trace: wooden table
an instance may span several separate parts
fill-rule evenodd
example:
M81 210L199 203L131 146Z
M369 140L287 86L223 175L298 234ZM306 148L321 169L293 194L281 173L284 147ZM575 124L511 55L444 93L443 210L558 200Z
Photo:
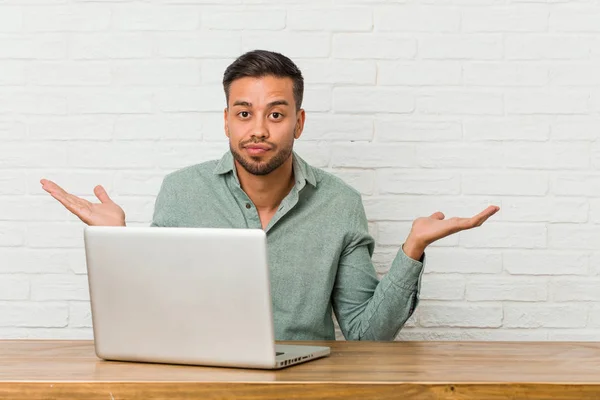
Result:
M116 362L107 362L96 358L91 341L0 341L0 399L30 400L45 399L182 399L187 398L214 399L304 399L312 398L345 399L548 399L600 399L600 343L571 343L427 342L318 342L332 347L332 356L275 372L267 371Z

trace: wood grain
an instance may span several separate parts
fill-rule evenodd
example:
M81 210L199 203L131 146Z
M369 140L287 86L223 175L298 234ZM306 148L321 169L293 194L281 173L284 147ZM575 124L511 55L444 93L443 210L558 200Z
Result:
M430 342L311 342L305 344L326 345L332 348L332 356L279 371L269 371L101 361L95 356L92 341L0 341L0 399L116 399L153 398L186 399L190 398L217 399L307 399L311 398L450 399L600 399L600 343Z

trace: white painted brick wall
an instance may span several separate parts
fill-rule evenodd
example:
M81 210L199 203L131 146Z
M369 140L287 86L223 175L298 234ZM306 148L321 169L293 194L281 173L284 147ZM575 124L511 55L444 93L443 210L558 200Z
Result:
M306 131L295 149L310 162L341 177L362 193L371 231L378 243L373 260L379 274L384 275L415 218L441 210L449 216L469 216L494 203L503 210L480 230L454 235L430 246L422 287L421 304L398 338L408 340L600 340L600 48L600 0L531 1L527 0L355 0L341 1L191 0L139 2L129 0L102 2L63 0L4 0L0 7L0 338L87 338L92 337L81 223L39 188L40 177L51 177L75 194L92 199L92 186L102 183L126 211L131 225L148 225L163 175L178 168L218 157L228 148L222 125L223 94L220 84L225 67L242 52L260 47L283 52L294 59L306 75Z

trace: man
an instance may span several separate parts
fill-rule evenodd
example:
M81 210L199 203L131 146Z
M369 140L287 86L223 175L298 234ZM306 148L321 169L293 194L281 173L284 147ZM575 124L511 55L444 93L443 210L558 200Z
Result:
M156 201L152 226L170 227L256 228L266 230L276 340L331 340L335 338L332 309L344 335L348 340L392 340L417 306L425 249L430 243L459 231L479 226L499 210L494 205L471 219L455 218L447 220L441 212L414 221L411 232L396 257L387 275L379 282L371 260L374 242L367 229L367 220L359 193L332 175L309 165L293 152L293 142L301 136L305 121L305 112L302 108L303 76L293 61L280 54L266 51L254 51L242 55L225 70L223 82L227 105L224 111L225 134L229 138L230 150L221 159L192 166L166 175ZM53 182L42 179L43 188L86 224L125 226L125 214L100 185L93 189L101 204L94 204L69 194Z

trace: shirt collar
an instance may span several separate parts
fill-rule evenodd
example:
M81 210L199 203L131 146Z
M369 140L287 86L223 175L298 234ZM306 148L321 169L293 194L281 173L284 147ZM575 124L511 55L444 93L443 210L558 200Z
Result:
M317 183L315 174L313 168L305 161L294 152L293 153L293 165L295 184L299 190L301 189L308 183L315 187ZM227 151L218 162L214 170L214 175L223 175L233 171L236 176L235 172L234 161L231 151Z

